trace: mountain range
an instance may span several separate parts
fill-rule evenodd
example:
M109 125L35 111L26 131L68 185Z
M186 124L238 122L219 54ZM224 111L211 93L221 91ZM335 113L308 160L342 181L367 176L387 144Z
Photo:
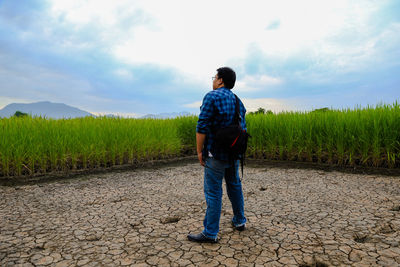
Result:
M16 111L18 111L29 114L32 116L39 116L49 118L59 119L64 118L73 118L89 116L95 116L88 112L79 109L74 107L72 107L62 103L54 103L47 101L43 101L41 102L31 103L27 104L23 103L13 103L6 106L0 110L0 117L10 117L14 115Z
M16 111L18 111L29 114L32 116L39 116L49 118L59 119L64 118L73 118L90 116L97 117L94 114L62 103L54 103L47 101L40 101L42 102L28 103L30 104L17 103L13 103L6 106L2 109L0 109L0 117L10 117L14 115ZM139 118L155 118L159 119L174 118L180 116L186 116L191 115L187 112L181 112L177 113L176 112L172 113L148 114ZM107 117L118 117L112 114L108 114Z
M139 118L151 118L162 119L173 118L185 116L190 116L191 114L187 112L182 112L176 113L178 112L174 112L172 113L168 113L152 114L148 114L141 117Z

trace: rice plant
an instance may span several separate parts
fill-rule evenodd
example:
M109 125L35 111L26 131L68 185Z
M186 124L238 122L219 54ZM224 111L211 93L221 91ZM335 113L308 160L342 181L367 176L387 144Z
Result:
M16 117L0 119L0 176L27 175L38 173L46 173L54 171L63 171L110 166L170 157L180 155L182 141L178 135L177 120L107 118L103 117L95 118L88 117L84 118L55 120L38 117L34 118L28 117Z
M66 172L81 169L87 169L125 164L133 164L151 160L195 154L196 148L195 132L198 116L181 117L174 119L128 119L124 118L90 117L71 119L48 119L40 117L20 116L22 117L0 118L0 177L42 174L53 172ZM277 114L250 114L246 116L248 132L253 136L249 141L248 157L275 160L305 161L339 165L383 167L396 168L400 167L400 105L396 102L391 105L379 105L372 107L341 110L326 110L310 112L285 112Z
M267 159L294 160L353 166L357 165L379 167L399 167L400 153L400 108L397 101L392 105L383 104L372 107L341 110L328 110L313 112L285 112L277 114L253 114L246 116L249 131L253 137L250 141L249 155L257 158L262 157Z

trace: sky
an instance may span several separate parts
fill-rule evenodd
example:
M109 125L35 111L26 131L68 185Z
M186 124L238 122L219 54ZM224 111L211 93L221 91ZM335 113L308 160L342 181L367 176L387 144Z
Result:
M136 117L148 114L183 112L198 114L204 95L212 89L212 78L219 67L228 66L235 70L237 79L233 92L241 98L249 112L261 107L274 112L289 111L308 111L319 108L347 109L400 101L400 0L304 0L258 1L216 0L212 1L172 0L120 0L116 1L102 0L0 0L0 109L11 103L29 103L43 101L67 104L95 114L116 114L121 116Z

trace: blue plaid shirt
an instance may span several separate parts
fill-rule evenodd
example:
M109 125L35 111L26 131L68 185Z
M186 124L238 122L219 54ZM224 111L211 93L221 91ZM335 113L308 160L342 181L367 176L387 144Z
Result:
M215 147L214 143L215 135L215 130L232 124L234 120L236 100L235 96L229 89L222 87L207 93L203 100L202 106L200 108L200 113L196 129L198 133L206 134L206 138L203 150L203 157L207 157L210 151L213 157L219 160L228 160L228 155ZM239 98L239 106L240 116L242 117L241 124L243 129L247 130L246 126L245 117L246 110L241 100Z

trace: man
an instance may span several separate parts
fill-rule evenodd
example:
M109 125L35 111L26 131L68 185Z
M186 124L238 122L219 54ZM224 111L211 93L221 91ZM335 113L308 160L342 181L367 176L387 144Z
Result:
M198 234L188 234L188 240L196 242L205 242L214 243L218 242L219 223L220 219L222 203L222 181L225 176L227 193L231 203L234 215L231 222L234 227L242 232L245 228L246 219L244 215L244 202L241 182L238 169L239 164L239 160L229 160L229 155L219 149L214 142L216 129L233 124L236 101L235 95L230 91L234 86L236 79L236 74L231 68L225 67L217 69L217 73L213 79L213 91L208 92L205 96L202 104L196 131L197 149L198 158L201 165L205 167L204 172L204 191L207 207L205 217L203 222L204 230ZM243 104L239 99L239 106L242 128L246 130L245 115L246 111Z

